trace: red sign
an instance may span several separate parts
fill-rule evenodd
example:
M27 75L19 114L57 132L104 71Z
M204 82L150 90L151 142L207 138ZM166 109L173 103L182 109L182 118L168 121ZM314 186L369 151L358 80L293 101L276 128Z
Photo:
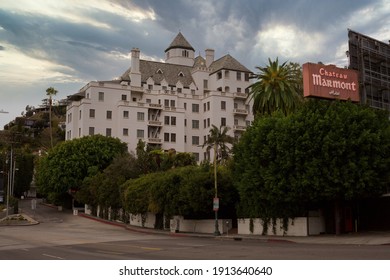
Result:
M303 67L304 95L306 97L311 96L330 99L350 100L356 102L360 101L359 91L358 74L355 70L339 68L333 65L325 65L321 64L305 63Z

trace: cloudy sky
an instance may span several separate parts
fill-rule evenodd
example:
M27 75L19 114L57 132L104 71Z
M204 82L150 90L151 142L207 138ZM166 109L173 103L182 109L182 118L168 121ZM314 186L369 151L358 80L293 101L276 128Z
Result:
M61 99L78 91L83 85L92 80L110 80L122 74L130 65L129 51L134 47L140 48L143 59L163 60L164 51L180 30L198 53L204 56L205 48L213 48L216 52L216 59L228 53L237 59L249 69L255 72L255 66L264 66L269 58L302 63L315 62L331 63L344 68L348 64L345 52L348 48L347 43L347 32L348 28L385 42L390 39L390 0L329 0L325 1L309 0L142 0L63 0L59 1L47 0L0 0L0 110L8 111L8 114L0 114L0 130L7 123L22 113L27 105L38 106L45 97L47 87L53 86L58 90L57 99Z

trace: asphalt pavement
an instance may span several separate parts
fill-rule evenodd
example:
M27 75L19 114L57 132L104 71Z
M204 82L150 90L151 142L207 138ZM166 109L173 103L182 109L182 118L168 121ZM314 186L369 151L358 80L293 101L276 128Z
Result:
M373 245L390 245L390 231L379 231L359 232L339 235L325 234L321 235L300 237L292 236L274 236L252 235L226 234L218 236L214 236L214 234L205 234L185 232L179 232L177 233L164 230L159 230L139 227L126 224L115 221L110 221L106 220L79 212L78 215L87 219L91 219L96 221L114 226L122 227L127 230L147 234L158 234L188 237L223 239L233 239L238 241L248 239L254 239L263 242L287 242L313 244L328 244ZM7 224L3 222L0 222L0 226L35 225L40 222L31 217L31 214L21 208L21 214L25 219L19 223ZM0 214L0 221L4 220L5 214L4 212ZM48 204L41 204L47 207L56 207ZM71 211L68 215L72 215Z

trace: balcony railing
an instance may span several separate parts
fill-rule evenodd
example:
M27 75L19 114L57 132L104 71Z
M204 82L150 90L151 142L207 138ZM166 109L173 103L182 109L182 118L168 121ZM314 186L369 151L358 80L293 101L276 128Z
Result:
M246 126L238 125L234 125L233 128L234 131L245 131L246 130Z
M238 98L247 99L248 94L246 93L238 92L236 92L233 94L234 98Z
M148 138L148 143L155 144L161 144L161 139L157 138Z
M235 114L248 115L248 110L244 109L234 109L233 113Z
M162 122L160 121L149 120L148 123L149 126L162 126Z

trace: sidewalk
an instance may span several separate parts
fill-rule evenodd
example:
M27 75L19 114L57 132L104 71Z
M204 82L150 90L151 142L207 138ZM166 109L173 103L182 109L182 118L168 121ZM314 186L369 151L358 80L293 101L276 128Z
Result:
M362 232L339 235L325 234L324 235L299 237L289 236L273 236L251 235L228 234L224 234L220 236L215 236L212 234L208 234L184 232L175 233L165 230L159 230L128 225L120 222L106 220L83 213L78 213L78 216L114 226L122 227L127 230L144 234L157 234L170 236L183 237L211 238L215 239L243 241L244 240L255 240L266 243L277 242L302 243L311 244L329 244L352 245L390 245L390 231L372 232ZM30 217L26 211L22 211L22 215L29 220L30 225L37 224L39 223ZM40 204L49 207L56 208L55 206L48 204ZM5 216L4 213L0 213L0 216Z
M147 234L158 234L181 237L193 237L204 238L225 239L229 239L238 241L245 240L257 240L260 242L286 242L295 243L318 244L329 244L352 245L390 245L390 232L385 231L383 232L366 232L337 235L324 235L300 237L288 236L272 236L252 235L224 234L220 236L215 236L212 234L207 234L183 232L175 233L169 231L144 228L129 225L118 222L105 220L100 218L89 215L83 213L79 213L79 216L115 226L123 227L124 229L135 232Z

